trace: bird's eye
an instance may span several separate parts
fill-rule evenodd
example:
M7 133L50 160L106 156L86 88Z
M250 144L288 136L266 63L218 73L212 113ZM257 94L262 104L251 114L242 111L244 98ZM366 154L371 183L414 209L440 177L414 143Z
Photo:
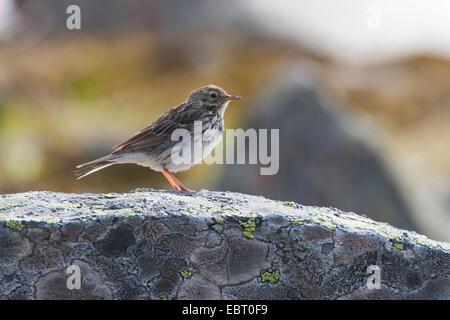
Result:
M211 92L210 97L214 99L218 97L217 96L215 93L212 93Z

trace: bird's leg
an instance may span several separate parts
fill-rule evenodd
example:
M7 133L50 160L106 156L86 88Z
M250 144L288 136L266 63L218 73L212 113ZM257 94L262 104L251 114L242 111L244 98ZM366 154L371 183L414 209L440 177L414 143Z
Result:
M165 169L162 170L164 171L161 171L166 178L174 189L179 190L180 190L180 189L175 182L174 182L169 174L169 172Z
M182 185L180 181L176 179L176 178L171 172L166 169L163 169L162 173L164 174L167 179L171 184L174 189L187 192L192 192L192 190L186 188Z
M168 172L168 173L175 182L180 189L182 191L189 192L193 192L193 191L184 187L178 179L176 179L176 177L170 172Z

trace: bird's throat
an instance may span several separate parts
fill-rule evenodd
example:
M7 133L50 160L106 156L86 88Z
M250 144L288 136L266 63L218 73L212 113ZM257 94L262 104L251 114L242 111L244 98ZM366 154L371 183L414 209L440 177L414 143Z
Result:
M224 114L228 106L230 101L227 101L225 102L219 107L217 111L219 115L219 116L223 118L224 116Z

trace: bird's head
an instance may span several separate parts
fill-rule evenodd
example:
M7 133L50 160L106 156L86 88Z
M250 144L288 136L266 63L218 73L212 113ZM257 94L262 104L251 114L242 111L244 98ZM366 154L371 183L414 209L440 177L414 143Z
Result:
M236 100L241 98L240 96L236 96L230 95L223 89L217 86L211 84L206 86L201 87L192 91L188 99L188 102L205 106L213 106L220 107L232 100Z

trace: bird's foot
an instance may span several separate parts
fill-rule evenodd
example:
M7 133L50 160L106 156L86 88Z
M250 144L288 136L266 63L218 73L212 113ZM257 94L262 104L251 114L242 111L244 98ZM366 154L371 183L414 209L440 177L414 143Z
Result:
M186 192L194 192L191 190L186 188L182 185L180 181L177 180L173 174L169 171L165 169L162 171L161 171L166 178L175 190Z

